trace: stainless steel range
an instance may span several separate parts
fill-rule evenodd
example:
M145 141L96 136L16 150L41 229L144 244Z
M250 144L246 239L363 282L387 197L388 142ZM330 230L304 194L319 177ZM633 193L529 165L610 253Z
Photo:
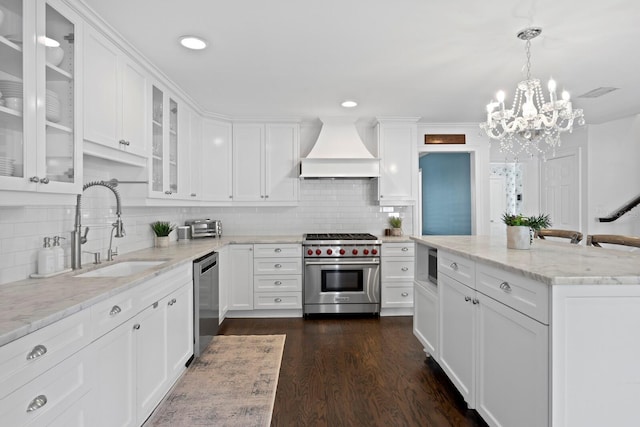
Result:
M304 314L333 313L367 313L380 314L380 258L381 242L375 235L360 233L322 233L320 234L305 234L303 243L304 263Z

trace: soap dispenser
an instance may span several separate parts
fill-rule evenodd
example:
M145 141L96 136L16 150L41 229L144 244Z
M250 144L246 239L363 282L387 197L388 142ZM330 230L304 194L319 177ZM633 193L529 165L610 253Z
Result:
M39 275L43 275L50 274L55 272L56 265L56 261L54 252L51 246L51 237L45 237L43 247L38 253L38 263L37 267Z
M54 271L58 272L64 270L64 250L60 244L60 239L64 239L64 237L58 236L53 236L53 245L52 249L54 253L55 263L55 267Z

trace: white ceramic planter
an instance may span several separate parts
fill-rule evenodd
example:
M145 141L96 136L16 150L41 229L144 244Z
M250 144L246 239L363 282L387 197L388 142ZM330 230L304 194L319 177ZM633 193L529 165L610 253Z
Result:
M531 231L530 227L526 226L507 226L507 248L512 249L526 250L530 249L531 245Z
M169 236L156 236L155 239L155 247L160 248L164 248L168 247L169 243Z

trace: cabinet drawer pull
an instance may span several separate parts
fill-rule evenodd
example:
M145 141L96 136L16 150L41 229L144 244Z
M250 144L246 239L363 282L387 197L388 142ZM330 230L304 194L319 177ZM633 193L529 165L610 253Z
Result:
M278 286L283 284L282 283L282 282L278 280L276 281L274 281L274 285Z
M454 270L454 271L458 271L458 266L456 262L454 262L450 264L450 268Z
M406 292L402 292L401 295L403 297L407 297L410 295Z
M282 299L280 298L276 298L275 297L274 302L278 303L282 302Z
M198 195L195 193L191 193L190 195L191 197L195 197Z
M173 299L171 299L168 303L169 306L173 306L177 301L174 297Z
M407 267L403 267L400 269L404 272L408 271L410 269Z
M475 297L472 301L472 302L474 305L479 304L479 300L476 298Z
M471 300L471 298L467 296L464 297L464 298L466 302L472 301Z
M133 329L135 330L139 330L141 327L141 325L139 324L134 324Z
M37 410L46 405L47 401L47 399L45 395L39 395L32 400L28 406L26 412L29 413Z
M28 354L26 358L28 360L32 360L40 357L47 353L47 348L43 345L36 345Z
M282 268L282 265L280 264L275 264L274 267L280 269L278 268Z
M114 305L110 311L109 314L110 316L114 316L121 312L122 311L120 307L118 305Z
M281 248L276 248L275 247L274 252L279 253L282 251Z
M509 294L512 290L508 282L505 281L500 284L500 289L501 289Z
M131 145L130 144L130 142L122 139L122 140L119 141L119 144L127 146Z
M403 247L401 250L404 252L408 251L409 250L408 247Z

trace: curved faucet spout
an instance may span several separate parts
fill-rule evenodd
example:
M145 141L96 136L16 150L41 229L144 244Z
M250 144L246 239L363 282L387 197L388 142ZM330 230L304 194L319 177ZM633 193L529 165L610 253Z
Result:
M81 268L81 245L87 241L88 226L84 236L82 236L81 213L81 203L82 193L77 195L77 200L75 216L75 222L74 229L72 233L71 258L72 269L76 270ZM120 238L125 236L124 226L121 217L121 199L119 193L113 184L103 181L92 181L83 185L83 192L87 189L93 186L102 186L107 188L112 191L116 199L116 221L113 225L115 232L115 237Z

